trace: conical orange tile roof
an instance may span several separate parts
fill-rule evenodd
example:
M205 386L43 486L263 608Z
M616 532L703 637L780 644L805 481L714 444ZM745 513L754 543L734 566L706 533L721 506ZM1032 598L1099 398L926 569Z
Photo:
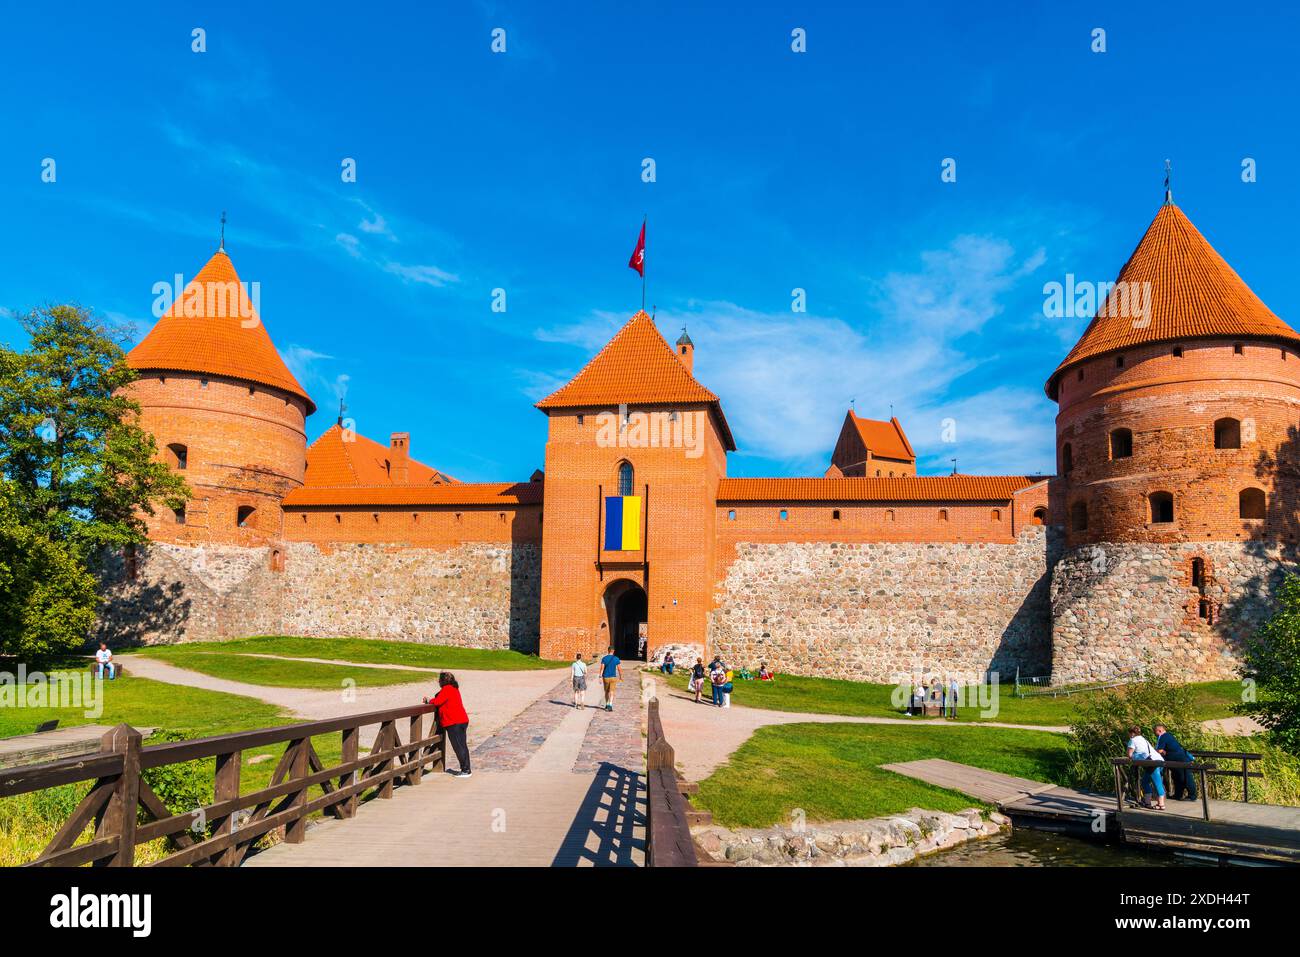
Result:
M1271 312L1217 252L1178 207L1166 201L1116 279L1116 285L1079 340L1045 385L1048 395L1055 400L1061 373L1082 361L1140 344L1205 337L1255 337L1300 343L1300 334ZM1121 289L1144 296L1145 283L1150 285L1150 315L1142 315L1122 307Z
M567 384L536 404L541 410L592 407L615 407L620 404L676 404L705 403L710 405L717 418L728 447L734 449L734 444L717 396L698 382L677 357L648 314L642 310L637 312L591 361Z
M128 353L128 364L135 370L178 371L205 373L243 380L277 388L304 399L309 415L317 409L309 395L288 369L246 295L240 299L240 281L228 254L219 249L186 287L182 295L137 346Z

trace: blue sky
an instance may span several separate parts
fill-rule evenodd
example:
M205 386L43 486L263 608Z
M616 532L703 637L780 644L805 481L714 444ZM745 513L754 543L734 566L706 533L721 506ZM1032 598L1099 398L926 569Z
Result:
M696 376L720 395L740 449L729 461L730 475L821 474L851 399L862 416L900 415L926 470L1010 473L1052 470L1054 408L1041 386L1087 322L1042 316L1044 282L1112 279L1159 207L1163 159L1173 159L1175 200L1269 306L1294 326L1299 312L1293 235L1300 199L1288 166L1299 153L1294 38L1299 16L1284 5L1027 3L1011 16L978 4L439 3L314 5L307 15L264 3L172 4L6 6L0 38L0 263L0 341L23 342L10 311L49 301L78 301L148 331L154 283L194 273L215 249L220 211L229 210L227 247L243 280L260 282L262 320L321 409L307 424L312 439L333 422L342 392L359 431L379 440L408 429L414 456L465 480L525 479L544 459L545 419L531 404L572 376L640 304L640 282L626 264L643 215L649 215L649 299L669 340L686 324L697 347ZM341 182L342 158L357 160L357 182ZM1258 182L1242 183L1243 158L1257 160ZM792 289L806 289L807 313L791 312ZM957 182L941 182L941 162L956 159ZM490 51L493 29L506 30L506 53ZM807 53L791 51L793 29L806 30ZM506 312L491 311L492 289L506 289ZM1106 53L1091 52L1093 29L1106 30ZM192 29L206 30L206 53L192 52ZM56 160L56 182L40 181L45 157ZM655 160L656 182L641 182L643 158ZM956 442L944 442L943 420L954 419Z

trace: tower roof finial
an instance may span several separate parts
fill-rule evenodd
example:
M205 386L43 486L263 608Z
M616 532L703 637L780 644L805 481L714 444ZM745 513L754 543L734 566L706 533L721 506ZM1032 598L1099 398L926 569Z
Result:
M220 235L219 252L224 252L224 237L225 227L227 220L227 215L224 209L221 214L221 224Z
M1165 198L1164 202L1167 204L1172 204L1171 175L1171 163L1169 159L1165 159L1165 179L1164 183L1165 189Z

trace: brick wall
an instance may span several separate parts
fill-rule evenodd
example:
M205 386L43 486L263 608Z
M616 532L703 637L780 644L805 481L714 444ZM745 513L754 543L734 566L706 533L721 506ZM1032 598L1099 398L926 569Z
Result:
M756 666L761 660L786 673L889 682L916 671L957 671L977 675L995 669L1008 681L1018 665L1025 674L1047 674L1051 649L1050 570L1056 554L1056 529L1029 525L1014 539L961 542L915 541L736 541L709 620L710 650L722 653L730 664Z

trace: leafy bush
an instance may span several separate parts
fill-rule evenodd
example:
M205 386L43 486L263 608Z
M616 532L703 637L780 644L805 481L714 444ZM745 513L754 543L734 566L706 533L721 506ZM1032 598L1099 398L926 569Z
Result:
M173 814L190 813L213 802L214 796L214 763L212 759L204 759L147 769L142 772L142 778ZM182 731L168 730L158 730L148 738L148 744L187 740L195 736Z
M1067 736L1067 779L1073 787L1109 792L1114 788L1113 758L1125 756L1129 726L1140 725L1145 735L1154 743L1153 725L1158 722L1166 725L1189 751L1203 746L1204 738L1194 714L1194 692L1188 686L1173 683L1160 675L1134 683L1084 696L1078 705L1077 716Z
M1243 656L1242 676L1255 682L1257 699L1237 706L1236 710L1254 718L1268 729L1270 742L1295 756L1300 756L1300 577L1289 573L1277 590L1278 609L1247 643Z

